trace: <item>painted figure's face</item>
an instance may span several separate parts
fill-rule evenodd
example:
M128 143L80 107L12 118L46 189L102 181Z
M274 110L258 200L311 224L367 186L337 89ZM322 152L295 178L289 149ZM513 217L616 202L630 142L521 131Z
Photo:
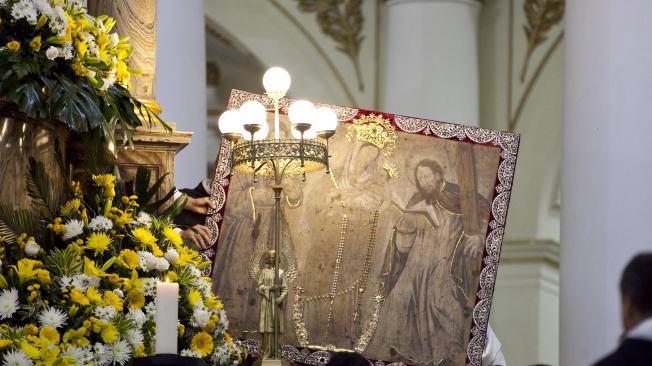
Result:
M370 144L362 145L357 155L352 167L352 172L356 175L360 175L365 173L372 169L378 158L380 154L380 150L375 146Z
M416 174L416 178L419 186L423 189L426 194L432 194L437 193L442 186L443 178L440 174L434 171L428 167L421 166L417 168Z

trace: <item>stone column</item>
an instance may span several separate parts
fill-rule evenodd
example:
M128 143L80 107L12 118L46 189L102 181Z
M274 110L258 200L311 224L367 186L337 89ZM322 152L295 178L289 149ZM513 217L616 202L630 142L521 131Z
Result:
M652 24L648 18L652 11L652 2L645 0L597 0L593 1L568 1L566 5L565 102L563 142L561 241L560 365L587 365L616 347L622 331L618 282L625 264L635 253L652 248L650 236L652 197L650 182L652 167L652 148L649 140L652 133L652 104L649 99L652 86L652 46L643 39L652 32Z
M444 121L478 125L479 113L479 91L477 34L478 30L478 16L481 6L480 0L389 0L386 5L387 9L385 56L381 97L381 109L387 112Z

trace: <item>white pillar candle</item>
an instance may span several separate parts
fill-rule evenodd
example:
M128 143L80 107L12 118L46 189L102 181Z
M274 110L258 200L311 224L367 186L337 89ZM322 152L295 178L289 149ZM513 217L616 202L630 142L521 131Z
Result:
M155 348L156 354L177 354L177 345L178 331L177 327L178 319L178 303L179 287L178 283L170 283L168 278L165 282L157 282L156 307L156 344Z

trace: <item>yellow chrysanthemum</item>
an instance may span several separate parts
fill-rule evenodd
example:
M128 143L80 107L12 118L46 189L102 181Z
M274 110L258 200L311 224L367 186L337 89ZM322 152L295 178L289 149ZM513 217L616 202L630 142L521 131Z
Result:
M13 341L8 339L0 339L0 349L2 349L9 346L13 344Z
M123 309L123 303L119 296L117 296L114 292L110 291L105 291L104 294L104 302L106 306L110 306L117 310L118 311L122 311Z
M225 343L231 343L232 341L232 336L231 338L230 334L226 333L224 335Z
M40 339L45 342L48 342L48 344L58 344L60 339L60 335L56 329L52 327L48 326L41 328L40 332L39 333Z
M182 324L178 324L178 332L179 336L184 336L185 332L185 326Z
M129 304L129 307L133 309L139 309L143 307L145 303L145 299L143 295L139 290L133 289L126 294L125 298Z
M132 215L128 213L124 212L117 216L114 220L116 226L121 228L130 223L134 220Z
M204 357L208 356L212 352L213 348L213 339L208 333L204 332L199 332L192 338L191 345L192 350L199 353Z
M102 253L108 249L111 242L111 238L104 233L94 232L88 238L86 242L88 248L94 250L95 254Z
M90 305L90 301L89 300L80 289L73 289L70 293L70 297L72 301L79 304L83 306Z
M31 49L35 52L37 52L40 50L41 46L41 36L39 35L37 36L36 36L30 41L29 45Z
M20 347L23 352L28 355L29 358L34 359L40 359L41 357L41 353L39 349L32 344L32 342L38 342L38 338L37 338L31 342L26 339L23 339L20 344L21 347Z
M80 199L76 198L66 202L62 207L60 211L61 215L66 217L71 215L77 213L80 207L81 203Z
M103 174L101 175L94 175L93 174L92 179L96 185L103 187L109 184L111 184L115 183L115 176L111 174Z
M153 254L158 257L160 257L164 256L164 253L156 243L150 245L151 247L152 254Z
M222 303L217 297L212 296L204 300L204 304L210 309L218 309L218 310L223 308L223 304Z
M140 262L140 261L139 257L137 253L129 249L122 249L118 257L119 263L123 264L127 267L131 269L133 269L137 268Z
M95 287L89 287L86 292L86 296L91 304L96 305L100 304L102 300L102 296Z
M171 228L166 226L163 231L163 234L165 238L166 239L171 243L176 246L183 244L183 240L180 235Z
M164 280L166 280L170 282L174 282L176 281L178 277L175 271L170 271L166 273L163 279Z
M119 333L115 326L111 323L106 323L101 326L101 330L100 335L104 343L112 344L113 343L117 340Z
M38 327L34 324L32 324L30 323L23 328L23 330L25 334L34 336L34 335L38 334Z
M143 227L139 227L132 230L132 234L136 240L137 241L142 245L149 246L153 246L151 245L156 244L157 239L156 238L147 228Z

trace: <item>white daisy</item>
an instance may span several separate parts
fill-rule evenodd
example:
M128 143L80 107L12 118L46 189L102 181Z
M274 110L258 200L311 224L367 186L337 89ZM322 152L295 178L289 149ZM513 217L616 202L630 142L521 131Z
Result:
M97 366L102 366L107 365L111 363L113 359L113 354L111 348L108 346L98 342L93 347L94 359Z
M126 335L126 339L133 348L136 348L143 344L144 340L144 336L141 330L139 329L132 329L127 331Z
M155 296L156 292L156 285L158 281L158 279L154 278L145 278L147 279L143 279L141 289L142 293L147 296Z
M201 271L193 265L191 264L189 265L187 265L187 267L192 275L195 277L201 277Z
M145 305L145 311L147 318L151 320L154 319L154 318L156 314L156 305L155 301L152 301Z
M63 239L66 240L73 238L83 233L84 223L80 220L69 220L64 226L64 232Z
M110 306L102 306L100 307L96 307L94 310L94 315L101 320L107 322L111 321L117 314L117 313L116 309Z
M113 227L113 222L109 219L103 216L95 216L90 222L88 226L91 230L96 231L102 231L106 232L112 229Z
M83 274L77 274L72 277L72 287L85 291L90 287L99 287L100 277L89 275Z
M180 352L180 353L181 356L186 357L203 358L202 357L201 353L189 349L185 349Z
M52 307L48 307L48 308L44 310L39 314L38 318L41 326L43 327L47 326L55 328L59 328L65 325L67 320L67 314L60 310Z
M32 257L36 256L39 252L41 248L36 242L32 240L28 240L25 246L24 250L26 254L28 257Z
M124 365L129 361L131 353L131 349L128 343L124 340L119 340L113 344L113 363L115 364Z
M32 366L33 362L29 358L22 350L12 350L8 352L3 356L3 366Z
M9 290L5 289L0 295L0 320L9 319L17 311L19 303L18 300L18 291L14 288Z
M164 258L171 263L173 263L179 258L179 254L177 250L173 248L171 248L164 254Z

